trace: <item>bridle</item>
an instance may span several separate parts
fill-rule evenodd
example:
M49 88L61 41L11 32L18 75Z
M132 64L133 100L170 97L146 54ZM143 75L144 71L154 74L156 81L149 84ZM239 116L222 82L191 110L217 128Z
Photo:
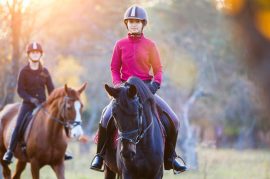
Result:
M64 126L66 130L71 130L77 126L81 126L81 122L79 121L75 121L67 120L63 114L67 113L66 112L67 101L70 100L74 100L75 102L75 99L71 97L67 96L64 97L64 102L61 108L60 113L61 114L63 115L60 115L60 118L58 118L54 116L51 115L48 110L43 107L43 106L42 104L42 109L49 117L49 119L51 119L56 122ZM62 118L63 120L59 119Z
M141 139L143 139L146 133L150 128L153 123L153 119L152 119L150 124L145 128L143 128L143 106L138 97L137 97L133 100L138 100L139 108L139 115L137 112L133 113L128 113L125 109L125 107L115 100L114 103L120 110L124 112L126 116L136 116L138 125L137 129L136 129L129 131L120 131L119 127L117 127L118 129L118 133L119 137L116 139L121 141L125 140L136 145L140 142Z

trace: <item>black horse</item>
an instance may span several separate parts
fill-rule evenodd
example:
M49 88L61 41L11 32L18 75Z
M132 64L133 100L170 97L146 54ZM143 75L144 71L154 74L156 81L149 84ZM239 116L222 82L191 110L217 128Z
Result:
M163 177L164 143L164 139L162 127L161 127L153 95L143 81L135 77L131 77L123 86L115 88L105 85L105 88L109 95L113 97L113 102L112 113L114 120L110 125L114 125L118 132L117 148L113 147L113 140L110 140L109 144L106 148L104 159L105 159L105 178L115 178L116 173L124 179L139 179L143 178L148 179L158 179Z

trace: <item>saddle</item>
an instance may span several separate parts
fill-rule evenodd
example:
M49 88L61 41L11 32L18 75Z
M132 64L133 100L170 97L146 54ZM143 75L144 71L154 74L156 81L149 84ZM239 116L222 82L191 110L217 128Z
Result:
M21 147L22 151L26 154L26 145L32 125L34 120L33 120L38 112L42 107L41 105L37 107L32 111L34 112L30 113L27 113L24 118L23 122L20 129L19 128L18 143Z
M166 111L157 105L157 112L159 116L159 122L163 132L163 136L165 139L164 138L164 142L166 138L168 136L170 136L170 130L171 126L175 126L174 125L173 121L170 116L167 112L168 111Z

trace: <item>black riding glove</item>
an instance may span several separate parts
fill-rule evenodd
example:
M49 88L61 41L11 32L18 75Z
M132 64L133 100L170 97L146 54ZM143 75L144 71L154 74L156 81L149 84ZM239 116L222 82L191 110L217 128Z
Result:
M30 102L36 106L38 106L40 103L38 99L33 97L31 99L30 97Z
M160 84L159 83L154 81L154 82L149 83L149 84L148 86L150 90L154 95L160 87Z

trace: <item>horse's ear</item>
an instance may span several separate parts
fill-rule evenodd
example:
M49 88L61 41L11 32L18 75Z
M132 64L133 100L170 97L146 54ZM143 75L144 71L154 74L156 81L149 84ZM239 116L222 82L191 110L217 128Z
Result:
M118 88L110 87L109 85L105 84L105 89L109 95L115 98L117 98L120 91L120 89Z
M129 98L133 98L137 93L137 89L135 85L130 85L128 90L128 94L127 94Z
M66 94L68 94L68 87L66 83L64 87Z
M85 82L77 91L81 94L85 89L87 85L87 82Z

